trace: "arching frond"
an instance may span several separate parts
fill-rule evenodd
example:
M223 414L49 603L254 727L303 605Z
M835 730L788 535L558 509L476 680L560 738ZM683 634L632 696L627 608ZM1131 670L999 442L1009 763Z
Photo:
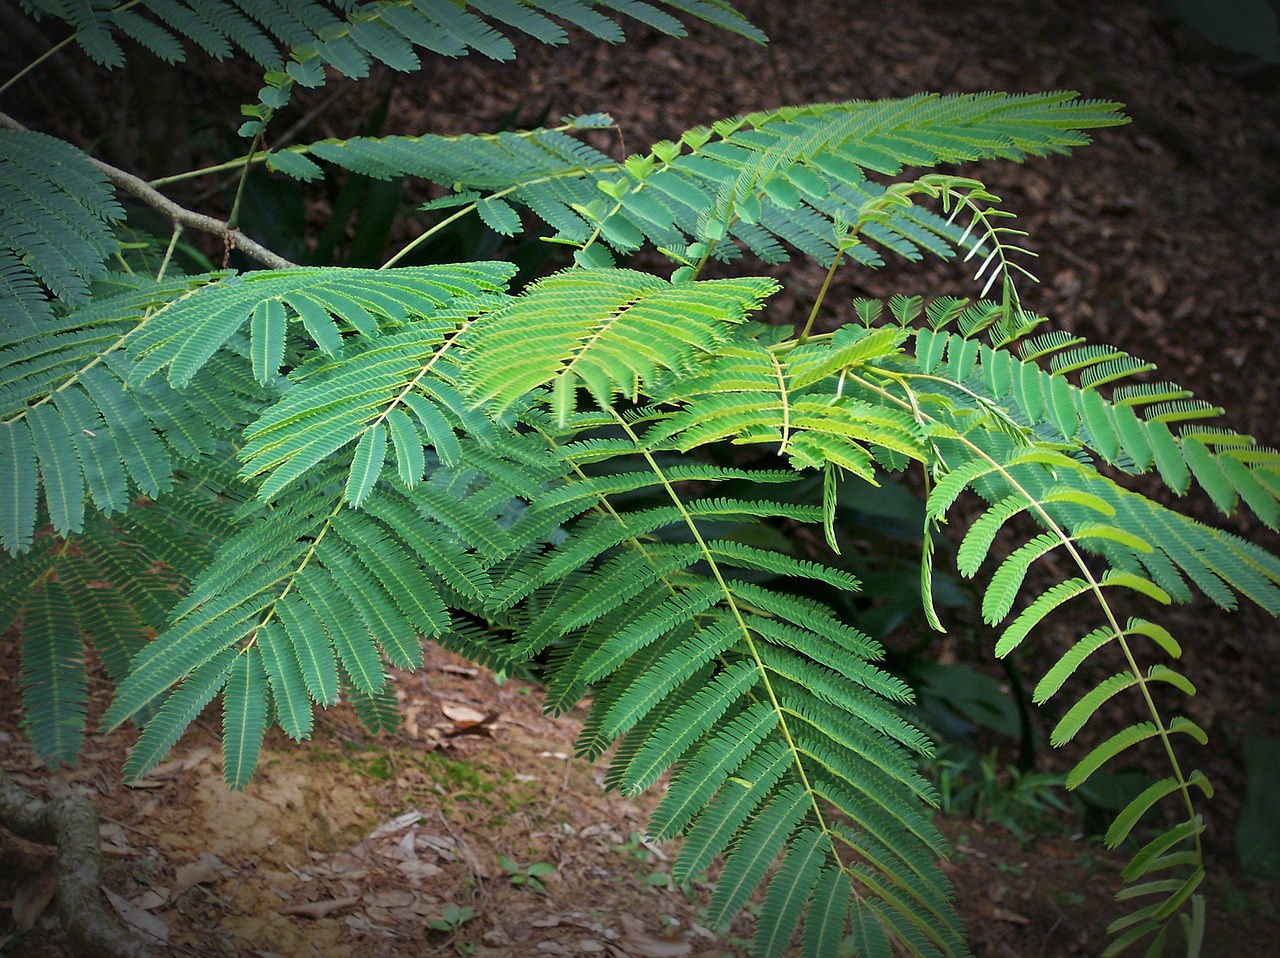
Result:
M646 153L617 163L570 136L575 122L557 129L493 136L368 138L296 148L268 160L283 172L310 177L318 172L309 155L376 177L420 176L459 191L458 202L474 206L503 233L518 226L507 205L518 202L555 229L560 240L583 248L578 261L593 266L609 260L600 243L624 254L650 243L690 266L709 255L731 259L741 246L769 262L785 259L784 243L826 264L845 254L865 266L881 265L880 248L916 260L926 251L948 258L957 244L984 252L982 278L1003 276L1004 265L990 266L992 256L1017 247L984 210L995 199L972 180L936 176L886 189L866 176L867 172L901 175L904 166L927 168L961 160L1048 154L1089 142L1081 130L1125 122L1111 104L1080 100L1074 94L988 95L920 96L881 102L854 101L755 113L687 132L679 142L663 141ZM966 230L911 202L912 193L943 199L945 207L977 218Z
M241 451L246 476L267 475L259 495L266 501L274 498L354 441L371 451L375 439L380 441L382 453L375 462L370 451L352 467L349 480L367 494L382 471L389 433L398 473L408 487L415 485L425 472L424 442L444 451L442 458L457 459L456 417L447 404L453 391L432 372L458 329L458 318L447 316L413 324L410 329L347 345L333 362L295 374L296 384L245 431L247 442Z
M88 299L90 283L106 274L105 260L119 249L111 227L125 216L106 177L93 167L84 153L62 140L37 132L0 129L0 327L35 329L34 323L52 318L50 295L69 307L83 305Z
M12 553L29 549L36 526L41 487L47 520L61 536L83 529L87 498L95 510L109 515L126 509L132 488L153 497L171 488L171 477L180 460L195 460L212 453L218 441L243 428L268 393L251 380L242 364L225 354L212 361L179 392L158 379L130 389L131 367L120 348L149 310L172 303L191 293L194 280L122 283L123 291L101 297L35 329L16 330L0 338L0 480L8 498L0 531L0 546Z
M120 38L133 40L167 63L183 61L190 43L220 60L243 52L267 71L259 102L244 109L251 118L241 129L246 137L259 133L272 113L288 104L295 84L316 88L326 83L326 69L354 79L366 78L372 63L379 62L403 73L419 70L418 49L453 58L475 52L495 60L512 60L516 51L506 32L524 34L554 46L568 41L565 26L576 27L609 42L624 42L625 33L610 15L615 11L669 35L684 35L681 20L658 7L635 0L482 0L460 4L447 0L377 0L361 3L311 0L143 0L140 4L112 5L90 0L31 0L38 15L60 19L75 29L74 39L95 62L109 68L121 67L126 59ZM659 5L763 43L765 36L729 4L710 0L655 0Z
M204 704L222 693L227 783L241 788L252 772L266 725L260 710L271 701L271 718L295 740L311 734L313 704L332 705L345 685L358 714L380 728L391 721L384 663L410 670L421 664L423 638L455 639L450 609L478 610L493 587L487 567L515 549L497 506L514 502L505 485L522 473L519 462L468 443L462 445L456 467L436 466L428 477L409 489L384 475L371 483L357 510L348 503L349 465L320 471L292 491L286 503L246 514L192 583L190 594L170 610L162 633L138 652L103 722L112 728L161 702L129 764L129 774L139 776L160 760ZM482 469L469 462L472 449ZM516 482L538 484L530 475Z
M777 515L820 521L821 509L678 492L691 479L701 493L717 476L713 468L674 467L669 474L632 434L630 446L616 446L618 465L597 476L577 476L529 509L530 516L546 508L569 535L559 547L538 546L533 566L516 567L494 586L504 605L525 596L512 625L522 635L518 655L553 647L548 701L567 706L590 687L594 704L578 745L590 757L618 741L606 782L631 792L644 788L669 766L677 771L649 829L656 839L686 835L675 877L695 876L718 855L726 855L726 870L712 903L714 921L727 922L759 884L767 885L769 953L779 953L809 909L823 866L850 876L846 895L881 890L897 903L885 906L921 936L918 943L893 935L911 953L964 951L945 880L932 859L943 843L916 805L933 794L906 759L906 750L928 751L926 739L895 713L892 704L911 697L905 686L873 664L884 654L877 642L845 624L824 606L753 581L761 570L784 578L824 580L848 590L857 582L812 563L705 534L721 517ZM649 487L662 503L629 509L626 500ZM843 911L826 918L847 934L848 900ZM784 865L770 881L764 879L780 855ZM842 816L855 827L846 830L835 823ZM851 849L860 865L846 863Z
M36 754L51 767L77 762L83 738L86 695L86 659L89 647L113 679L124 678L134 655L146 644L146 635L161 627L171 607L178 602L191 576L199 572L221 537L234 528L235 489L225 468L179 474L170 494L155 502L147 502L110 521L92 514L78 533L65 539L45 529L36 538L30 552L18 558L0 558L0 630L17 623L21 629L23 710Z
M1019 349L1020 356L954 334L925 330L918 333L921 370L930 375L944 368L961 383L977 389L1021 423L1046 421L1062 439L1094 452L1102 461L1131 473L1157 472L1173 492L1186 493L1193 477L1225 515L1231 513L1242 499L1267 526L1280 529L1280 491L1274 477L1280 474L1280 452L1258 446L1252 438L1203 422L1221 412L1205 403L1191 404L1190 393L1168 383L1133 383L1115 388L1107 398L1098 389L1154 368L1121 352L1100 346L1080 347L1077 338L1047 334L1028 340ZM1037 363L1046 356L1051 364L1047 371ZM1068 375L1078 375L1079 386L1069 380Z
M623 270L569 269L538 283L508 305L486 317L462 337L472 401L489 403L499 413L535 388L551 385L552 403L562 423L576 406L575 392L584 386L601 406L608 406L618 392L634 399L663 372L690 370L697 356L708 354L726 338L732 326L745 320L777 286L767 280L720 280L671 285L647 274Z
M223 277L155 311L131 333L125 348L133 365L131 382L142 383L163 369L173 386L183 388L213 355L252 320L250 350L260 382L271 381L279 371L269 358L276 356L290 320L327 356L338 356L349 335L376 336L385 328L398 328L410 318L478 312L498 303L498 294L514 270L509 264L480 262L459 266L419 267L383 271L331 268L261 271Z
M1070 603L1072 620L1087 617L1085 602L1094 608L1102 622L1072 646L1034 689L1037 703L1057 694L1091 656L1108 645L1118 645L1130 669L1108 677L1083 694L1061 715L1051 738L1056 746L1076 738L1094 715L1117 695L1139 695L1150 718L1127 727L1089 750L1067 776L1068 787L1077 788L1100 769L1154 740L1163 741L1173 771L1127 804L1108 831L1108 843L1119 843L1149 811L1167 798L1184 808L1193 808L1192 789L1211 796L1212 788L1200 772L1185 773L1172 744L1182 738L1205 744L1206 734L1194 723L1178 715L1167 717L1156 707L1147 687L1160 683L1192 696L1196 689L1181 673L1157 661L1144 669L1137 665L1153 649L1176 658L1182 650L1166 629L1139 617L1122 626L1109 593L1118 588L1164 603L1189 597L1183 575L1221 604L1234 604L1233 589L1269 609L1280 610L1280 562L1250 544L1206 527L1122 487L1079 462L1048 450L1062 445L1060 432L1046 443L1044 454L1028 454L1037 441L1024 436L1018 443L1002 432L969 431L965 435L954 431L939 439L937 448L950 470L934 489L945 510L963 488L974 487L992 505L972 528L961 551L962 572L973 576L998 529L1019 512L1029 513L1044 530L1003 558L986 591L982 610L991 622L1000 622L1014 610L1029 563L1051 550L1076 568L1030 600L1004 629L994 651L1007 656L1038 629L1042 621ZM1115 922L1109 955L1151 935L1160 935L1195 890L1203 870L1199 837L1173 828L1162 851L1177 847L1161 865L1181 872L1167 881L1121 891L1121 900L1158 893L1160 901ZM984 387L980 364L997 365L988 353L980 352L980 359L965 383L991 400L998 391ZM1126 881L1149 872L1133 867ZM1003 367L1021 378L1017 362ZM951 476L958 476L946 492L938 493ZM1098 557L1107 565L1103 572L1095 568Z

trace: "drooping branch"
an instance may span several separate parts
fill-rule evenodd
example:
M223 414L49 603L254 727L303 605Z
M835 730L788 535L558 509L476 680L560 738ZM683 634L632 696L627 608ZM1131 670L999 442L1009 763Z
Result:
M70 795L47 803L27 794L0 768L0 827L27 841L56 846L58 853L56 900L57 910L73 954L81 958L148 958L149 952L140 938L120 925L106 909L100 893L101 854L99 845L98 816L91 803L81 795Z
M178 224L222 237L232 246L271 269L290 269L297 265L248 237L237 229L230 229L225 221L185 208L157 191L142 179L89 155L88 160L115 185ZM25 125L0 112L0 125L15 130L26 130Z

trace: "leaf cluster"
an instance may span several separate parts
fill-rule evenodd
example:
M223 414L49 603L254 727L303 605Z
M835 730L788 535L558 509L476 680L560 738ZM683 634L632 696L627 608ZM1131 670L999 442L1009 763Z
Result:
M731 118L616 161L576 135L611 122L599 114L524 133L329 140L265 154L270 168L305 180L331 165L373 177L419 176L451 190L435 207L474 211L495 231L512 236L537 219L574 252L574 265L516 291L503 261L376 269L307 268L144 277L108 268L121 212L89 160L65 143L33 134L4 134L0 195L16 198L0 219L0 484L1 624L21 626L24 703L34 745L50 764L74 761L86 721L86 647L117 682L103 726L144 725L125 771L144 776L211 702L220 709L226 784L247 785L271 724L298 741L312 734L315 709L346 700L374 731L397 726L390 669L414 670L429 639L500 669L542 664L551 709L592 701L577 750L593 759L612 749L605 784L633 793L670 780L648 830L656 841L685 836L672 876L685 883L723 859L708 918L723 927L763 888L752 948L758 955L806 954L965 954L965 938L939 858L947 849L930 813L938 798L918 767L934 747L902 714L913 693L885 667L881 643L814 595L858 593L862 584L813 542L838 548L834 492L845 473L872 483L914 467L928 483L920 586L926 617L934 627L932 533L967 495L981 504L956 553L960 574L986 578L981 609L1001 657L1015 653L1050 619L1082 632L1034 689L1037 703L1071 695L1051 737L1069 743L1118 695L1136 697L1144 718L1088 749L1066 779L1071 788L1149 744L1168 768L1118 815L1105 837L1116 846L1171 808L1174 821L1130 858L1121 900L1149 901L1115 921L1109 955L1145 939L1156 954L1179 928L1192 953L1203 936L1202 772L1184 769L1186 747L1208 737L1154 688L1194 695L1173 635L1139 609L1207 595L1226 609L1242 598L1280 612L1280 560L1262 548L1184 516L1126 484L1145 473L1180 494L1196 482L1226 514L1244 506L1272 529L1280 525L1280 454L1216 424L1217 412L1121 351L1041 328L1018 294L1022 235L983 184L936 168L968 159L1022 160L1087 144L1087 130L1124 122L1115 105L1064 94L987 94L792 107ZM179 2L101 5L40 0L33 9L76 25L76 42L106 66L116 62L117 32L175 60L189 39L216 56L243 49L269 69L247 132L258 133L294 83L320 82L324 65L360 77L371 58L412 70L414 49L508 55L494 22L552 43L565 37L545 13L616 40L602 6L676 32L669 14L646 3L239 3L215 26ZM741 267L744 256L774 262L799 252L834 270L930 254L976 260L977 296L857 301L835 333L811 335L823 296L800 330L760 322L780 284ZM752 33L724 3L690 1L663 5ZM647 246L669 257L671 277L619 267L619 258ZM1042 589L1032 567L1051 554L1067 571ZM1085 678L1109 648L1120 670L1096 683ZM729 279L701 278L710 259L740 265ZM807 505L795 489L820 475L823 501Z

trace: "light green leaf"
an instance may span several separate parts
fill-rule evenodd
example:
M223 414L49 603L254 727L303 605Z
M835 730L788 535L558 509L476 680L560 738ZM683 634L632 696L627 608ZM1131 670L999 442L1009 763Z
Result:
M287 319L280 299L263 299L254 309L251 322L251 352L254 374L258 381L264 384L270 383L278 373L283 357Z
M417 430L404 412L398 408L393 408L386 414L386 421L394 446L399 477L404 484L411 488L422 478L425 468L425 460L422 442Z
M365 429L357 445L352 461L344 493L344 500L357 509L361 505L370 493L380 474L385 460L387 438L385 428L380 424L375 424Z

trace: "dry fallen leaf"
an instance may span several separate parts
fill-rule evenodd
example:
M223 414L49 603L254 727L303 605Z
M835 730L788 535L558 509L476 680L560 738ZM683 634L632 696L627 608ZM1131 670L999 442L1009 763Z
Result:
M443 703L440 708L444 715L459 726L480 724L486 720L488 714L468 705L453 703Z
M359 896L349 896L341 898L295 904L287 906L281 909L282 914L317 919L322 918L332 913L352 906L359 902Z
M636 958L679 958L687 955L693 950L689 942L680 940L662 939L647 936L643 938L639 938L629 935L625 935L620 939L619 943L628 953Z
M442 703L441 710L453 724L452 729L442 729L445 736L472 734L492 736L493 731L491 727L498 717L499 713L495 711L485 712L468 705L457 703Z
M417 823L425 818L425 812L414 810L400 815L374 828L368 835L367 839L376 839L405 829Z
M57 874L57 859L55 855L45 859L37 871L19 883L14 893L12 904L12 914L18 930L25 931L33 927L55 894Z
M629 915L620 915L623 934L618 941L619 945L636 958L678 958L689 954L692 950L692 946L687 940L666 938L649 935L645 930L644 923Z
M469 667L450 665L452 664L441 664L434 667L439 671L443 673L458 675L463 677L474 678L480 674L478 669Z
M169 938L169 929L164 920L138 907L103 887L103 892L124 923L130 926L143 937L166 946Z
M175 900L195 885L210 883L234 873L234 869L224 863L213 853L204 853L196 861L185 864L177 868L175 879L170 895L171 900Z
M377 890L371 890L365 893L364 898L366 904L382 908L406 907L412 904L415 898L414 894L407 889L391 887Z
M454 861L457 853L457 845L452 838L423 832L418 832L415 837L416 845L431 849L437 857L445 861Z
M126 855L135 855L141 853L137 849L130 845L123 829L119 824L112 822L103 822L99 827L100 842L102 850L105 854Z
M399 862L396 867L399 872L411 881L417 882L440 875L443 870L434 864L417 860Z
M169 900L168 889L159 887L148 889L132 901L135 906L144 910L151 911L166 904Z
M417 828L411 828L403 834L398 842L384 853L384 857L404 861L415 861L418 857L415 844Z

